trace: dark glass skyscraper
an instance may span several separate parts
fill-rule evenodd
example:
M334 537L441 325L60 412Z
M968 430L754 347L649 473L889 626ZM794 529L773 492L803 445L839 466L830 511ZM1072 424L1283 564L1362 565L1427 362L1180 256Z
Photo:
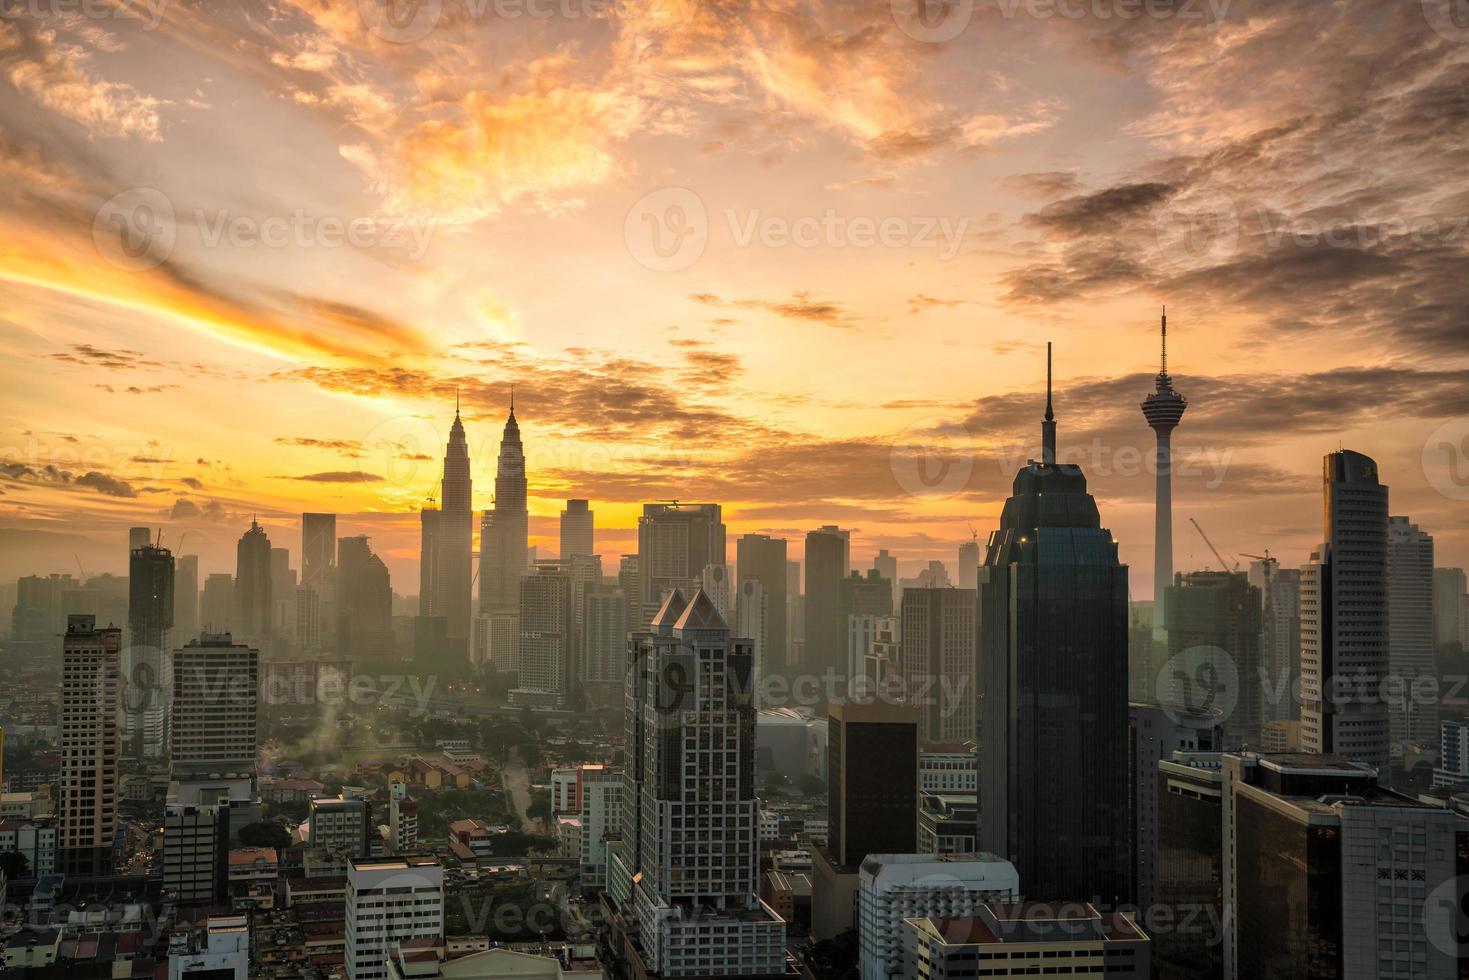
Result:
M1100 900L1107 903L1130 899L1131 833L1128 825L1127 574L1110 531L1101 526L1099 512L1079 466L1058 463L1049 382L1041 461L1030 460L1016 477L980 573L978 644L981 848L1014 862L1028 899L1042 901Z
M788 666L787 641L787 542L782 538L773 538L760 534L745 534L736 541L736 573L740 582L755 580L761 584L766 604L767 642L764 652L766 669L778 670Z
M175 562L171 552L165 548L144 544L130 551L129 580L128 646L123 656L124 682L124 739L127 751L141 758L161 758L165 752L167 700L163 682L170 631L174 621Z
M480 614L519 610L521 578L528 572L527 548L528 528L527 497L527 478L524 453L512 398L509 413L504 428L497 461L493 507L483 515L481 529Z
M271 631L272 592L270 542L265 530L253 519L251 526L241 537L237 546L237 566L234 591L235 616L232 625L236 640L261 649Z

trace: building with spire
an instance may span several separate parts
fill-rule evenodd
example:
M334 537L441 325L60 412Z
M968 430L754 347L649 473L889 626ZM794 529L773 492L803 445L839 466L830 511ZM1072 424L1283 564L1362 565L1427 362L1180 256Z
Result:
M258 649L264 647L269 636L273 619L271 561L271 546L266 532L253 517L251 527L242 535L237 546L237 567L234 585L234 606L233 633L238 640Z
M484 513L481 526L480 593L480 611L481 615L519 611L521 578L528 573L528 535L527 478L523 446L516 416L512 389L508 418L505 423L496 466L495 493L492 508Z
M1129 825L1127 660L1128 646L1127 567L1119 563L1117 542L1103 525L1079 465L1056 463L1056 424L1051 402L1048 344L1048 380L1041 461L1031 460L1016 476L978 577L978 661L980 848L1014 862L1028 899L1043 901L1100 900L1109 903L1131 900L1131 831Z
M1165 594L1173 579L1171 483L1171 434L1181 420L1187 405L1186 398L1174 389L1167 367L1166 327L1166 306L1161 317L1161 353L1160 370L1155 379L1155 390L1140 403L1143 414L1156 436L1155 540L1153 630L1155 638L1163 639L1167 627L1165 611Z
M467 441L456 396L456 410L444 456L438 508L425 508L421 516L422 526L419 617L443 619L450 645L467 658L471 626L473 526L472 483Z

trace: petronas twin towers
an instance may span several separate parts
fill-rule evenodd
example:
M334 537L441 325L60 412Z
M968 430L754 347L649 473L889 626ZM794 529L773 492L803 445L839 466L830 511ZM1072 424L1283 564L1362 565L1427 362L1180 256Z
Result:
M473 539L472 477L466 432L457 406L445 452L438 505L423 508L421 518L420 617L443 619L449 643L467 650L472 633ZM517 608L520 578L527 563L527 491L524 455L512 399L498 459L493 508L484 513L481 525L480 606L482 614Z

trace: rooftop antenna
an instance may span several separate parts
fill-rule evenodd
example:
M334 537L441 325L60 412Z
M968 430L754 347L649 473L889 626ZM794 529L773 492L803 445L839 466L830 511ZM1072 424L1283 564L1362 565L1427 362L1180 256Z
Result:
M1042 463L1050 465L1056 462L1056 425L1052 402L1052 343L1047 342L1047 394L1046 409L1042 429L1043 438L1042 455Z
M1162 307L1161 328L1161 357L1160 376L1167 376L1167 350L1166 341L1167 335L1166 328L1167 324L1166 317L1166 305Z

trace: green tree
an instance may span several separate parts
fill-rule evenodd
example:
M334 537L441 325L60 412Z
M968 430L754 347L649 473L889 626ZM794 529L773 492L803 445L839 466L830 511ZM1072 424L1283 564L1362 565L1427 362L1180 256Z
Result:
M0 854L0 871L4 872L6 879L11 881L29 877L29 863L27 858L23 853L16 851Z
M291 842L291 835L282 825L274 821L266 820L244 826L239 833L240 844L251 847L273 848L279 851L289 847Z
M827 783L819 777L809 773L802 776L799 783L802 794L808 796L819 796L825 794L827 790Z

